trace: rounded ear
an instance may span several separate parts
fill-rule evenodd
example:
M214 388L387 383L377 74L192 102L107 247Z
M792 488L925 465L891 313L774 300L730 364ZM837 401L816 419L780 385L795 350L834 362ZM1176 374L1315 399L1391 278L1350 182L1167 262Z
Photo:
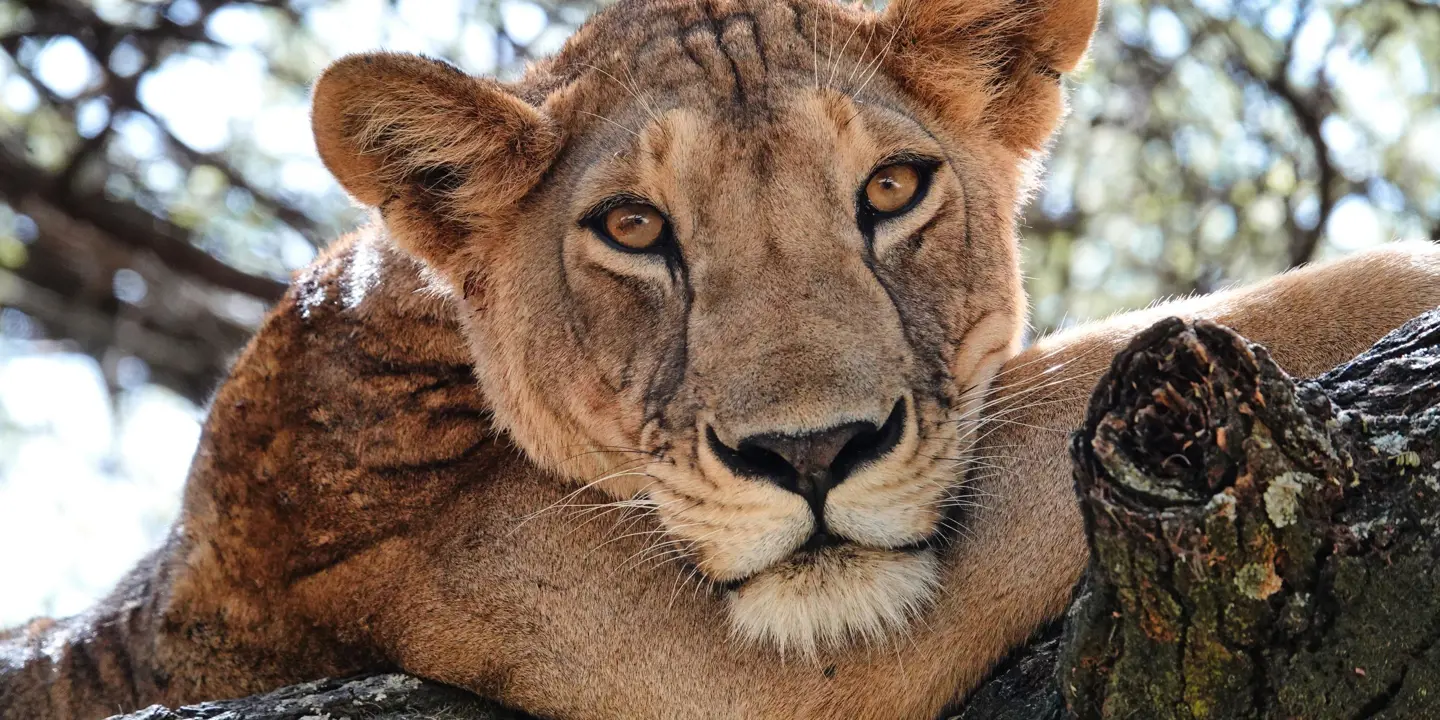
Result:
M560 132L549 118L497 81L472 77L444 62L410 54L374 53L347 56L333 63L316 81L312 95L312 126L320 158L346 191L361 203L381 208L399 241L424 258L434 260L451 248L431 246L446 233L436 231L440 225L463 225L467 218L488 216L514 203L538 182L561 146Z
M988 125L1005 144L1017 150L1038 150L1045 145L1065 111L1058 77L1075 69L1086 53L1098 19L1100 0L892 0L884 12L884 22L896 28L903 49L896 54L897 74L937 102L945 116L964 124Z

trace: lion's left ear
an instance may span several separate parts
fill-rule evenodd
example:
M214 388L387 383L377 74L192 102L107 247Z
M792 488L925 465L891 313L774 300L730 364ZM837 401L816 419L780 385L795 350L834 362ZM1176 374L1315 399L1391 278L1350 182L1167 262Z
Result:
M895 74L936 104L944 117L963 126L986 125L1007 145L1019 151L1043 148L1064 112L1064 102L1059 83L1060 75L1073 71L1085 54L1096 25L1100 0L891 0L882 21L896 33Z
M346 190L363 204L379 207L399 244L434 265L441 266L465 243L467 222L498 216L535 186L556 155L562 141L556 123L498 81L470 76L441 61L415 55L392 53L350 55L332 64L317 81L313 90L312 126L321 159Z

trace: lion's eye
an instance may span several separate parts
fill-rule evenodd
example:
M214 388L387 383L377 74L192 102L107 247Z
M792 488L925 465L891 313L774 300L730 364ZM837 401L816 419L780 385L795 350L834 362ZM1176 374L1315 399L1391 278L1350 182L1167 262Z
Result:
M881 215L893 215L908 209L919 193L924 177L920 168L908 163L898 163L881 168L871 175L865 186L865 199L871 210Z
M666 220L656 208L641 203L628 203L609 210L603 217L600 227L607 238L626 249L641 251L651 249L659 243L664 235Z

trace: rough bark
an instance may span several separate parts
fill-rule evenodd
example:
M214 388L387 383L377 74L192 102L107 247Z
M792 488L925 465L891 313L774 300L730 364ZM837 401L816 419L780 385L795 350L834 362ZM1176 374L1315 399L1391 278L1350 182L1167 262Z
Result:
M1063 720L1069 717L1056 680L1056 669L1062 649L1062 622L1056 622L1043 630L1027 645L1016 649L992 671L991 676L967 698L965 705L958 715L947 715L948 720Z
M1093 552L1087 590L1072 606L1063 643L1059 681L1071 712L1082 718L1347 718L1440 716L1440 460L1440 311L1408 323L1358 358L1313 381L1297 382L1283 373L1260 347L1217 325L1169 321L1150 329L1119 356L1093 396L1085 426L1073 440L1077 487Z
M1313 381L1295 381L1272 362L1264 349L1217 325L1167 320L1143 333L1117 358L1093 395L1084 427L1073 437L1076 481L1092 550L1092 565L1063 624L1055 623L997 667L953 720L1058 720L1062 718L1369 718L1440 717L1440 430L1440 314L1439 309L1411 322L1358 358ZM351 682L322 681L251 698L171 710L153 707L126 720L226 719L277 720L304 717L400 718L437 717L523 718L454 690L403 676L385 675Z
M502 708L460 690L399 674L382 674L346 680L324 680L288 687L271 693L234 700L205 703L171 710L156 705L129 715L115 716L111 720L301 720L323 718L358 720L444 720L464 718L468 720L522 720L526 715Z

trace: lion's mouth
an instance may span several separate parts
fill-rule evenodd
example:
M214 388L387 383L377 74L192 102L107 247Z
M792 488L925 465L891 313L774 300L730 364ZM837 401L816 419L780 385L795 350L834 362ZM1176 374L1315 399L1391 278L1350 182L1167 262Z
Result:
M877 547L852 541L824 530L816 530L807 541L792 553L791 559L819 553L828 548L849 546L875 550L888 550L898 553L913 553L929 549L935 545L938 540L938 535L933 533L915 542L899 546Z
M755 578L786 568L798 569L826 560L841 558L845 555L862 551L875 552L889 552L899 556L920 554L937 546L942 541L938 531L915 542L898 546L880 547L856 542L823 530L816 530L805 542L782 560L773 565L741 577L715 583L715 588L723 592L738 590Z

